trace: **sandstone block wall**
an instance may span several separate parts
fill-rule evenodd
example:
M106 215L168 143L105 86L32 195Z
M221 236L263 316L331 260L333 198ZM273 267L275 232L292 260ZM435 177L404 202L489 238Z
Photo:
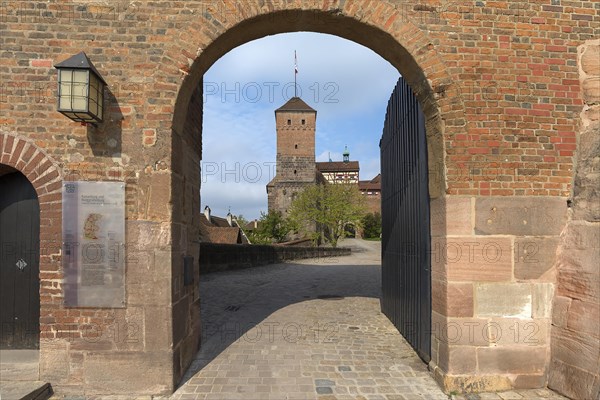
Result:
M547 197L528 198L522 197L478 197L449 196L433 200L431 206L432 250L432 354L431 366L437 379L450 391L469 392L502 390L511 388L544 387L548 379L550 352L551 306L555 288L555 255L559 235L566 221L567 200Z
M573 188L572 207L569 211L569 221L561 235L557 263L557 285L552 322L551 348L552 352L549 386L561 393L573 398L597 399L600 395L600 190L600 176L598 172L600 165L600 39L589 41L578 47L579 62L583 96L586 105L581 115L582 120L578 140L579 144Z

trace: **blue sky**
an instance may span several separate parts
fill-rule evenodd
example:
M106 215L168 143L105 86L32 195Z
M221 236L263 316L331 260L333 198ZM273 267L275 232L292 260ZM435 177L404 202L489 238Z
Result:
M399 77L399 73L391 64L369 49L350 41L331 35L302 32L270 36L250 42L232 50L216 62L204 75L203 158L201 165L201 209L208 204L215 215L225 215L230 207L233 214L241 214L248 219L260 218L260 211L267 211L266 185L273 176L276 153L276 136L274 110L284 104L294 93L294 50L298 53L298 93L312 107L317 110L316 147L317 161L327 161L329 152L334 161L341 160L344 146L348 145L351 160L360 161L360 180L370 179L379 173L379 144L388 100Z

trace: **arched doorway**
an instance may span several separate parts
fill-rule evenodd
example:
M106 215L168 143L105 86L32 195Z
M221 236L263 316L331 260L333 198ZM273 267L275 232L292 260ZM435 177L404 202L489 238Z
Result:
M40 207L35 189L24 175L13 168L0 164L0 243L0 312L1 318L0 349L39 349L40 326L39 321L40 314L39 245L40 223Z
M178 249L183 257L187 254L198 254L198 247L193 238L197 237L197 228L195 222L199 216L200 200L195 194L199 191L200 180L197 167L202 158L203 75L219 58L234 48L252 40L275 34L304 31L330 34L353 41L370 49L391 63L400 73L413 92L423 115L428 165L428 192L430 200L444 197L446 187L443 132L450 126L450 130L460 130L464 122L462 100L456 87L443 67L427 37L415 31L409 33L409 24L404 25L406 31L394 36L386 32L386 28L335 13L310 10L295 10L291 11L277 11L246 19L227 28L208 39L203 31L190 27L185 38L187 46L182 43L182 53L188 57L189 65L181 69L186 75L180 87L173 116L171 149L173 180L173 198L179 198L173 218L173 230L187 232L187 247ZM199 330L199 322L193 310L201 301L202 294L190 290L173 298L177 314L189 316L185 322L173 319L173 330L181 341L173 346L178 362L175 367L175 376L180 375L191 361L191 355L182 349L193 347L197 342L198 333L191 329L183 334L181 327L185 325ZM428 361L430 352L429 340L424 339L422 357ZM192 202L185 201L177 193L195 193ZM429 325L431 308L427 306L423 311ZM443 237L445 227L442 222L435 234ZM197 56L192 56L186 48L198 48ZM441 116L451 110L451 114L442 120ZM429 334L428 329L423 329L422 337ZM439 273L434 279L443 280Z

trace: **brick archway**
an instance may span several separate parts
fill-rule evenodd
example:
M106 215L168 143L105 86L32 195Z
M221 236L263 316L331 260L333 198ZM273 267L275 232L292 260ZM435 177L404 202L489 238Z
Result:
M40 265L40 281L40 347L43 351L44 339L55 339L55 333L46 324L45 315L53 305L60 304L62 300L60 285L63 276L60 257L61 249L61 239L62 213L61 204L62 194L61 190L62 180L61 170L55 161L41 148L32 141L22 136L18 136L12 133L0 131L0 163L18 170L27 178L34 188L37 194L40 208L40 241L39 245Z
M557 239L566 221L567 198L572 195L574 156L581 145L577 138L584 98L596 105L595 96L579 80L578 53L572 50L590 38L594 9L586 3L572 13L562 6L527 2L429 2L385 0L252 0L233 2L203 0L186 2L129 2L125 5L84 4L74 8L51 2L15 2L2 8L1 51L3 57L0 130L0 162L15 163L35 185L42 204L43 246L53 247L60 232L60 171L24 171L38 165L59 166L89 180L126 180L128 253L126 292L127 308L119 310L63 308L59 251L42 256L41 266L49 293L41 297L43 334L41 375L60 391L83 387L86 395L169 393L177 384L198 344L199 321L195 318L200 294L194 285L183 285L183 254L197 257L196 228L199 218L199 161L201 154L202 76L212 63L232 48L265 35L303 30L333 34L367 46L395 66L416 91L426 115L430 159L432 251L432 322L434 327L432 353L436 378L449 390L481 391L517 387L541 387L547 382L552 325L550 319L556 279L555 256ZM95 128L72 124L56 111L56 75L53 65L85 50L110 86L105 121ZM101 339L85 337L89 327L101 329ZM489 328L501 327L506 334L496 341ZM530 325L539 328L532 344ZM476 326L478 337L470 337Z
M219 28L213 31L205 26L191 24L179 35L172 53L183 81L180 86L173 114L171 152L172 156L173 190L198 193L200 181L197 171L202 155L202 118L203 108L202 77L214 62L234 48L255 39L279 33L306 31L330 34L350 40L369 48L391 63L409 83L418 99L425 117L429 165L429 194L432 199L443 199L447 188L445 158L445 142L447 138L466 131L464 100L458 87L445 67L433 44L434 40L412 23L392 4L382 1L375 11L368 7L368 2L357 1L346 5L343 11L327 8L286 9L275 6L261 10L252 9L250 1L240 5L241 20L215 23ZM198 254L197 244L193 243L197 228L200 197L190 202L175 205L172 232L185 232L189 242L185 248L172 250L184 254ZM173 298L174 303L185 308L186 312L173 313L173 331L178 326L197 327L199 323L190 310L196 297L202 296L189 291ZM192 359L182 350L197 345L197 334L192 327L178 345L174 343L176 358L174 376L180 375ZM443 239L446 235L445 220L440 219L433 234ZM445 281L445 272L438 270L434 273L436 281ZM438 202L438 207L431 212L445 213L445 206ZM217 21L219 16L211 15ZM433 362L435 368L438 359Z
M173 60L176 64L183 81L179 88L173 116L172 132L180 137L173 144L172 154L181 154L182 149L176 148L179 143L190 145L200 154L202 150L202 78L205 72L221 57L234 48L256 39L280 33L307 31L330 34L350 40L369 48L391 63L410 84L420 103L426 118L430 165L430 193L433 198L442 197L447 187L444 157L445 138L466 132L466 123L463 93L447 70L434 45L435 41L409 20L401 9L386 1L380 2L380 6L374 9L365 1L357 1L347 5L341 10L324 4L322 9L309 7L298 9L274 4L258 10L252 7L251 1L239 6L237 19L227 18L230 14L210 16L221 29L213 30L203 26L191 24L178 37L173 53L177 57Z

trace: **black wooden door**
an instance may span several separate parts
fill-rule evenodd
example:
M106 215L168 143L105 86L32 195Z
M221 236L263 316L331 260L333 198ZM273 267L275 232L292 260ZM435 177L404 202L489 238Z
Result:
M18 172L14 172L0 176L0 316L1 323L0 336L0 349L31 349L39 347L39 323L40 307L39 284L39 228L40 224L39 205L36 192L25 176Z
M430 227L429 214L428 175L427 150L424 117L418 102L411 89L402 77L400 78L388 104L383 134L380 144L381 154L382 190L382 310L425 362L430 361L431 299Z

